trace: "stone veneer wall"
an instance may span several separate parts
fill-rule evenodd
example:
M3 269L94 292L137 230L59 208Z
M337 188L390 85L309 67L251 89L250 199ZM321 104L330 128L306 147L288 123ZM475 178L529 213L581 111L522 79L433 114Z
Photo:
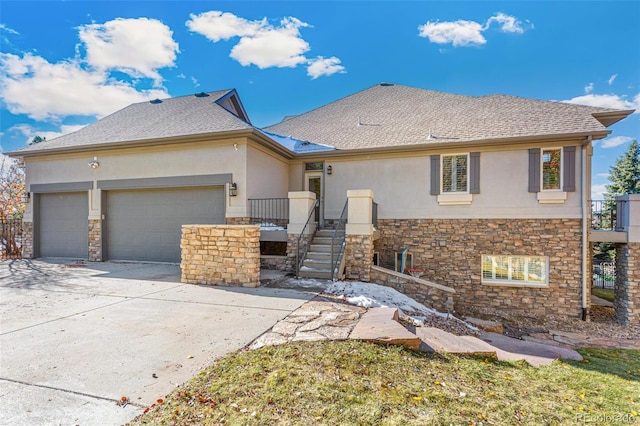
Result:
M405 274L401 274L397 272L376 266L373 266L370 271L371 281L378 284L393 288L401 293L411 297L426 306L437 310L444 313L447 312L447 301L450 297L452 303L450 307L453 313L455 295L456 293L454 289L436 284Z
M182 283L194 284L229 285L251 287L257 287L260 283L260 250L259 246L260 228L255 225L186 225L182 226L181 253Z
M373 235L353 235L347 234L345 237L346 246L344 255L346 260L345 263L345 274L347 279L356 280L367 282L371 281L371 267L373 263L374 244L373 239Z
M88 223L88 234L89 254L88 261L102 261L102 239L101 224L101 220L97 219L91 219Z
M630 243L626 244L616 244L616 274L614 307L616 312L616 321L622 324L636 324L640 323L640 243Z
M22 224L23 230L22 228L23 233L22 240L22 257L26 259L31 259L34 257L33 238L33 222L23 222Z
M411 219L407 220L379 219L378 224L381 236L378 244L382 266L393 270L395 253L406 247L414 257L414 266L425 270L424 279L456 289L456 310L464 313L465 307L480 306L506 310L519 311L526 315L547 315L551 314L575 317L581 316L581 219ZM482 254L493 255L540 255L549 257L549 288L482 285L481 280L481 258ZM440 246L441 240L446 245Z
M250 223L250 218L248 217L229 217L225 219L226 224L229 225L249 225Z
M295 273L296 269L297 242L299 235L297 234L288 234L287 245L287 257L285 271ZM313 238L313 234L307 234L301 238L300 242L301 246L301 253L310 244Z

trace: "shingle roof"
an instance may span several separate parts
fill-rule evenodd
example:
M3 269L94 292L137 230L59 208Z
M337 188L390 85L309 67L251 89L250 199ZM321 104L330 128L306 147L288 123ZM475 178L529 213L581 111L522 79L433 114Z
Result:
M54 139L29 146L16 152L22 153L99 145L111 143L137 141L238 130L253 129L251 124L241 119L216 102L232 92L232 89L206 93L209 96L198 96L192 95L165 99L160 102L152 101L133 104L95 122L75 132Z
M606 131L606 127L592 114L617 112L609 109L499 95L473 97L383 83L346 97L303 114L292 117L264 129L269 132L330 146L341 150L452 142L463 142L546 135L557 135ZM614 122L628 114L628 111Z

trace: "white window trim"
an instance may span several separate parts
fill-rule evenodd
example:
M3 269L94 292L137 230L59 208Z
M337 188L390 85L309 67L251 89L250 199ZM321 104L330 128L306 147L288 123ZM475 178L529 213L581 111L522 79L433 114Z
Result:
M442 154L440 160L440 194L469 194L469 174L470 156L468 152L465 153ZM462 191L444 192L444 158L447 157L463 156L463 155L467 157L467 191Z
M473 195L469 193L460 192L456 193L451 193L439 194L437 197L437 201L439 205L470 205L473 199Z
M564 172L564 149L561 147L549 147L545 148L541 148L540 155L540 190L537 194L537 201L541 204L563 204L567 198L567 192L562 190L564 183L563 184ZM559 189L544 189L544 151L549 151L552 150L559 150L560 152Z
M540 159L540 192L561 192L563 187L563 181L564 155L562 147L549 147L547 148L541 148ZM560 152L559 189L544 189L544 152L552 150L557 150Z
M437 201L439 205L467 205L472 204L473 196L470 192L469 170L470 164L470 152L459 152L461 153L444 154L440 155L440 193L437 197ZM461 156L463 155L467 156L467 169L466 173L467 185L467 191L444 192L444 157L450 157Z
M480 261L480 269L481 282L483 285L517 287L524 287L549 288L549 256L535 256L513 255L492 255L482 254ZM523 258L544 258L545 262L546 282L542 283L519 280L509 280L492 278L488 279L484 278L482 267L484 257L497 257L500 256L506 256L510 258L514 257ZM509 265L509 273L511 273L511 262ZM525 266L525 277L527 269Z

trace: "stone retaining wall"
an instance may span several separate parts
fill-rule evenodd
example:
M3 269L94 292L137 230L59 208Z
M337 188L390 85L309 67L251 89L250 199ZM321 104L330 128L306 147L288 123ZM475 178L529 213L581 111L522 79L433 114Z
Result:
M260 284L260 254L259 243L260 231L259 226L253 225L185 225L182 227L181 254L182 283L194 284L229 285L235 286L256 287Z
M376 245L380 253L381 266L394 269L394 255L406 246L414 257L414 266L425 270L424 279L453 288L457 291L456 308L463 313L466 306L484 306L538 315L559 315L577 317L581 316L581 219L414 219L406 220L378 219L378 226L381 236ZM491 255L549 256L549 288L502 285L486 285L481 283L481 258L482 254Z
M636 324L640 323L640 243L616 244L616 269L615 298L614 305L616 313L616 321L622 324Z
M447 313L447 301L450 297L451 301L450 309L453 311L454 305L453 305L456 292L454 289L404 274L376 266L372 266L370 269L371 282L392 288L412 298L426 306L444 313Z

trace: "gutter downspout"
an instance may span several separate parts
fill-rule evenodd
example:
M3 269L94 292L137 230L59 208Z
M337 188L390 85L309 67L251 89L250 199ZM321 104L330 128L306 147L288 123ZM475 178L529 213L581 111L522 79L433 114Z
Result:
M587 277L591 275L588 270L589 262L589 254L588 249L589 245L588 238L589 225L587 219L590 215L586 208L589 201L590 188L588 188L588 184L591 171L587 161L588 155L588 150L592 141L591 134L581 146L581 185L582 189L581 193L582 221L582 313L581 320L586 321L587 317L587 313L589 305L587 296L589 281Z

